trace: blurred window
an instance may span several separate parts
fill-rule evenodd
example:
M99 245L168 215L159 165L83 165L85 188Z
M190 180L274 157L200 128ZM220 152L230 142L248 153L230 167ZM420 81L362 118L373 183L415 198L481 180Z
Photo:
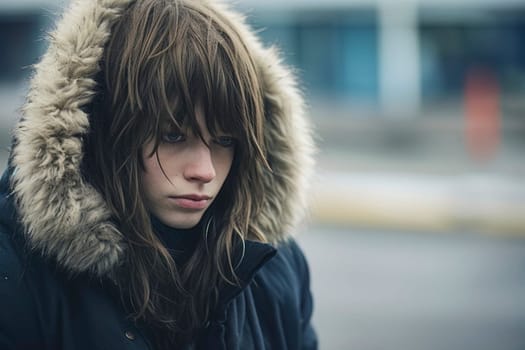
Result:
M308 92L325 97L328 96L346 99L360 99L368 102L375 103L378 97L378 35L376 11L372 9L368 10L344 9L336 11L332 8L327 10L309 11L303 10L277 15L271 11L259 13L256 20L252 19L255 28L260 30L263 40L268 44L275 44L282 49L288 64L295 66Z
M443 100L455 96L461 96L464 88L466 76L472 69L482 69L491 71L498 79L504 93L513 96L522 96L525 91L525 11L481 10L475 11L471 9L467 11L423 11L421 17L420 33L421 41L422 65L423 99L427 102Z
M26 78L30 72L29 66L34 64L43 51L43 40L41 40L42 32L45 22L42 15L25 13L23 14L0 14L0 83L13 82Z

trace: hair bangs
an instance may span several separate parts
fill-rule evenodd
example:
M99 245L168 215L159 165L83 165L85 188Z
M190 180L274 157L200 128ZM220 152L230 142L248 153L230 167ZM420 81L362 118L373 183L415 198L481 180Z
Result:
M154 118L153 128L147 128L150 137L154 137L158 143L165 125L175 129L190 128L195 134L202 135L196 120L195 109L200 104L203 109L206 125L212 137L223 132L234 136L243 150L253 157L264 158L261 144L262 136L263 101L261 87L255 65L245 46L232 28L207 13L207 9L198 4L186 3L164 8L159 13L151 12L156 16L153 20L160 25L150 27L150 37L140 49L150 53L146 61L137 61L141 66L141 79L129 80L134 86L129 90L138 112L150 121Z

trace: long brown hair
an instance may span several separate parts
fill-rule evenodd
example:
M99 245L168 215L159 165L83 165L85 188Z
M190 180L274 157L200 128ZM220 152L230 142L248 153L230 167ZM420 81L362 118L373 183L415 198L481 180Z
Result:
M121 295L133 318L150 326L158 347L183 344L189 341L210 316L217 301L218 285L236 282L234 254L235 244L247 238L264 240L264 235L250 227L250 220L259 210L262 186L257 186L256 174L267 166L263 138L264 111L262 89L259 73L246 45L232 23L199 1L169 0L141 0L131 5L113 29L105 51L99 83L101 90L94 103L90 134L86 144L85 167L88 179L103 195L128 243L127 260L118 273ZM201 226L206 230L189 261L182 266L178 266L152 230L149 214L143 200L140 178L142 167L142 146L151 139L159 143L162 126L167 122L179 127L183 124L189 125L199 134L194 111L196 103L202 103L207 126L212 135L219 130L229 131L238 141L233 166L218 198L202 219L207 221Z

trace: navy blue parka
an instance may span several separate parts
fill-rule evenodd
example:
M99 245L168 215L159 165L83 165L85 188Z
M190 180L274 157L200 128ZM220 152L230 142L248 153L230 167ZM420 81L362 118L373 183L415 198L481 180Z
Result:
M112 220L112 214L102 195L87 182L82 167L84 140L90 129L90 106L97 91L97 78L104 49L113 27L135 0L74 0L51 34L47 51L35 68L23 113L14 130L9 165L0 182L0 350L153 349L144 328L130 319L121 303L113 275L126 259L127 245L125 235ZM292 234L303 213L312 151L310 130L303 112L303 104L294 78L272 49L263 47L240 15L219 4L198 0L231 22L253 56L264 91L265 116L264 135L271 171L262 168L253 181L263 188L262 211L254 215L251 223L257 231L265 234L265 243L248 239L236 272L242 282L239 286L222 288L219 305L194 343L196 349L282 350L317 349L317 339L311 323L313 307L307 263Z

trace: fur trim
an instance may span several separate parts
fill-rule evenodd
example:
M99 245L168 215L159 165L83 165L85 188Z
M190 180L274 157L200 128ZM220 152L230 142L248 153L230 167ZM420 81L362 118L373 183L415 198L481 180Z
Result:
M11 182L18 209L30 247L55 260L70 273L90 272L100 276L109 274L124 258L125 246L122 235L109 220L110 212L101 195L93 188L84 182L81 175L82 147L83 136L89 131L89 117L82 109L94 96L95 76L99 70L99 63L112 26L133 0L76 0L63 16L56 29L51 35L49 49L35 69L23 117L15 128L12 162L15 169ZM303 214L306 189L312 163L312 145L309 126L304 116L302 99L289 70L285 69L273 50L264 48L243 21L241 16L220 5L216 5L225 15L236 20L239 32L243 35L256 58L263 80L267 113L265 134L269 161L274 173L261 174L265 179L264 212L253 218L253 224L267 234L268 241L276 243L286 238Z
M264 210L252 219L252 224L258 227L260 232L264 232L269 242L278 243L284 240L294 233L295 228L304 215L307 201L307 195L313 167L314 144L311 135L311 126L305 117L304 102L291 69L284 66L275 48L264 48L260 41L245 23L243 18L225 8L220 9L230 16L238 18L237 29L246 40L249 50L254 56L261 75L264 86L264 94L266 114L264 135L268 159L272 172L266 172L259 174L264 180L266 196L262 198Z

